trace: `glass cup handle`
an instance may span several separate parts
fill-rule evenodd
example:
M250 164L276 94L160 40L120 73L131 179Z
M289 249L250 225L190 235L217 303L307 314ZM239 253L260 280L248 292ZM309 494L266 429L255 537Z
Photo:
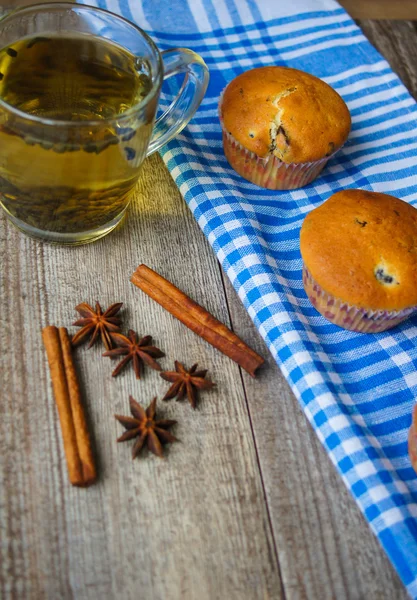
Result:
M182 48L174 48L161 52L164 65L164 79L185 72L184 80L177 96L166 110L155 122L152 138L147 151L147 157L158 150L180 132L188 123L195 113L201 102L206 91L209 79L209 71L203 59L197 54L191 50Z

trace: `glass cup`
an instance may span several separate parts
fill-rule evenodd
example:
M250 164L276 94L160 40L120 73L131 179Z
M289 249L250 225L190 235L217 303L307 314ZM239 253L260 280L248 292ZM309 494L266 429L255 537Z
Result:
M147 34L138 27L116 15L93 7L63 3L30 6L15 10L0 20L0 76L0 203L11 222L26 234L45 241L64 244L80 244L94 241L110 232L121 222L132 197L144 158L160 148L182 130L194 114L202 100L208 84L208 69L200 56L188 49L177 48L160 52ZM181 88L170 106L155 120L163 80L177 74L185 74ZM66 53L65 70L60 61L60 51ZM86 85L92 97L82 88Z

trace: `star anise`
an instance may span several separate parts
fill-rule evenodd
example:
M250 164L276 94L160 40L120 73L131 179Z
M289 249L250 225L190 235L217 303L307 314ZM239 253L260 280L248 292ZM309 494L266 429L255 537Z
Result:
M73 346L80 345L91 333L89 348L95 343L98 338L99 334L106 349L111 350L113 346L112 341L110 336L110 332L120 332L120 327L121 319L115 316L119 311L124 303L116 303L111 305L107 310L103 312L99 303L100 302L96 302L95 311L88 303L82 303L75 307L75 310L83 317L72 324L76 326L82 327L72 338L71 342Z
M203 370L197 371L197 364L195 364L187 371L183 364L175 360L175 371L166 371L159 374L163 379L173 383L163 398L163 400L168 400L177 397L177 400L181 400L186 393L192 408L196 408L197 397L196 390L204 390L211 389L215 384L209 380L204 379L208 370Z
M137 379L140 379L140 367L141 361L145 363L150 367L161 372L161 368L155 358L160 358L166 355L156 347L151 345L152 341L152 336L144 336L137 341L137 334L132 330L128 330L128 337L118 333L111 333L111 340L116 344L117 348L107 351L102 355L113 358L122 355L126 355L113 371L112 376L117 376L124 367L133 359L133 366Z
M156 398L154 398L146 410L130 396L129 398L130 406L130 410L133 417L117 415L114 417L128 430L118 438L117 442L123 442L138 437L132 449L132 458L135 459L138 455L146 442L149 450L159 457L163 457L163 444L178 441L167 429L176 424L176 420L155 420L156 412Z

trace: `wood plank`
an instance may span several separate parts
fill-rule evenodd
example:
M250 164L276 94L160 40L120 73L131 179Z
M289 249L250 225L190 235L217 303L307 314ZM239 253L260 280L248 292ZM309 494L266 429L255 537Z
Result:
M36 0L7 0L7 7L12 9L31 5L38 4L40 3ZM62 1L60 0L48 0L48 2L55 3ZM72 2L76 3L76 0L64 0L67 2Z
M2 261L0 319L7 351L1 354L0 455L0 508L1 530L0 559L0 597L5 600L17 598L74 598L78 600L104 598L176 598L282 599L278 566L238 367L171 317L129 282L129 276L142 260L174 281L226 323L228 316L219 270L214 256L158 156L148 161L129 220L109 237L90 246L71 248L48 246L25 238L1 217L0 238ZM138 383L132 371L111 379L112 361L100 357L102 349L80 347L76 356L94 435L101 476L98 484L84 491L69 487L55 407L40 332L45 324L69 325L75 318L74 307L82 299L93 303L97 298L104 304L125 300L124 322L144 334L150 333L169 358L160 361L168 369L176 357L189 365L196 361L208 368L218 387L203 397L199 408L195 413L187 403L163 403L161 414L180 421L173 432L182 440L168 449L166 461L149 455L132 462L129 444L115 444L121 429L112 414L128 414L128 394L145 404L155 395L161 396L167 385L150 369Z
M390 65L400 78L411 94L417 99L417 42L416 23L411 21L395 22L381 21L361 20L359 23L365 34L379 51L388 61Z
M413 0L403 0L394 2L391 0L339 0L339 2L350 14L355 19L371 19L394 20L417 20L417 3Z
M279 560L284 587L288 597L325 599L364 598L370 599L405 600L408 596L395 571L330 461L304 416L296 399L270 356L268 364L255 382L244 374L245 388ZM415 28L412 22L383 22L361 21L364 32L389 61L412 93L417 97L417 49ZM251 341L259 353L265 352L256 331L231 286L225 277L229 308L235 332Z

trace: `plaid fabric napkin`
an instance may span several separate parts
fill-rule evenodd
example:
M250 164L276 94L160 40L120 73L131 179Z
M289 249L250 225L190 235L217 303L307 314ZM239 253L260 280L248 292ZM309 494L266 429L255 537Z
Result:
M417 173L416 104L394 73L340 6L332 0L298 0L294 2L229 0L98 0L95 4L123 15L148 31L162 50L171 46L186 46L201 54L211 70L211 80L205 100L190 125L160 152L179 188L248 311L293 390L323 444L397 570L412 597L417 599L417 479L407 455L407 435L417 388L417 317L388 332L380 334L358 334L340 329L324 320L309 303L302 288L299 231L305 215L341 188L360 188L389 193L413 203L417 202ZM290 192L270 192L257 187L239 177L229 166L222 151L221 132L217 114L218 96L227 83L243 70L270 64L293 66L321 77L340 93L350 108L354 126L348 142L316 181L304 189Z

